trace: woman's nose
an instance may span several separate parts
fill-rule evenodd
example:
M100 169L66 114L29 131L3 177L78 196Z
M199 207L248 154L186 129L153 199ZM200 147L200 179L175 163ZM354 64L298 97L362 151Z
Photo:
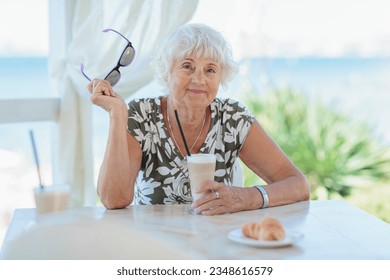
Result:
M202 70L198 69L196 69L193 74L192 81L195 83L197 83L201 84L205 82L205 78L206 78Z

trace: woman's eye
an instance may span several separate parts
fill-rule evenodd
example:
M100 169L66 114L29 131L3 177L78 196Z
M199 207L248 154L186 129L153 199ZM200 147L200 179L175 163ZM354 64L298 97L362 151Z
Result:
M209 68L207 71L210 73L216 73L216 70L213 68Z
M192 68L191 64L187 63L186 63L182 65L182 68L187 69L191 69Z

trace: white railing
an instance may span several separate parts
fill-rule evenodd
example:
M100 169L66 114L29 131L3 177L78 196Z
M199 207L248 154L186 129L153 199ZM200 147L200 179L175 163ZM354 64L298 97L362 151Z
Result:
M32 99L0 99L0 123L14 123L23 122L46 121L57 121L59 116L60 108L60 98L36 98Z

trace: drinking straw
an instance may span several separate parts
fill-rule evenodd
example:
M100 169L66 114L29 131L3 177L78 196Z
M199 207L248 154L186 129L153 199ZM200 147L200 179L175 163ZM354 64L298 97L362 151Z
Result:
M185 146L186 151L188 156L191 156L190 150L189 150L186 139L185 138L184 132L183 132L182 128L178 115L177 110L174 110L176 119L178 124L179 128L182 138L183 141Z
M39 185L42 190L44 186L43 186L41 178L40 165L39 163L37 151L35 143L33 131L31 130L29 131L30 137L30 138L34 154L34 157L37 171L39 180Z

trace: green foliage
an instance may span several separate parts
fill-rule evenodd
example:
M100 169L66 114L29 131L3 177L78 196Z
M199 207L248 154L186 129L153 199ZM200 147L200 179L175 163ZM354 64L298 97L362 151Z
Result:
M390 223L390 204L388 203L390 199L390 184L384 184L382 185L375 185L375 187L367 188L362 188L354 190L351 196L345 199L346 201L358 207L379 218L388 223Z
M344 197L350 195L352 188L372 186L379 182L389 180L390 160L389 148L380 143L374 136L371 127L365 122L353 120L350 116L337 111L319 101L311 101L301 93L288 89L274 90L262 96L258 96L253 93L246 93L247 97L244 101L257 118L263 127L307 177L310 184L312 198L319 198L324 192L330 199L335 193ZM254 185L256 177L245 169L246 185Z

